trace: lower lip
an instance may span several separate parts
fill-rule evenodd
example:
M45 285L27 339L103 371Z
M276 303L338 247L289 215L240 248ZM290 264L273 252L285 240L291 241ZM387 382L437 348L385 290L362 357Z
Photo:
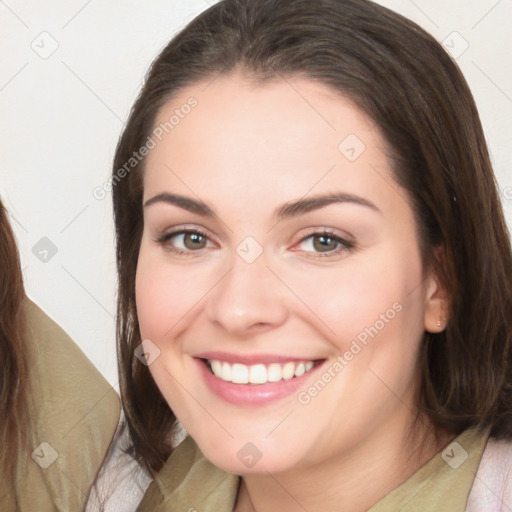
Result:
M236 384L222 380L213 374L203 359L195 359L198 365L203 378L212 392L225 401L240 406L246 405L251 406L266 405L296 393L305 383L308 378L322 365L320 364L316 365L315 367L301 376L286 380L282 380L274 383L256 384Z

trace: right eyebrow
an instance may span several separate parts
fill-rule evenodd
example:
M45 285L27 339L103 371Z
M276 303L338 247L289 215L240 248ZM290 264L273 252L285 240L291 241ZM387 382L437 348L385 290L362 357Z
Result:
M211 217L215 217L216 215L215 211L205 203L202 201L194 199L177 194L173 194L165 192L157 195L146 201L143 206L145 208L154 204L161 202L177 206L188 211L202 216Z

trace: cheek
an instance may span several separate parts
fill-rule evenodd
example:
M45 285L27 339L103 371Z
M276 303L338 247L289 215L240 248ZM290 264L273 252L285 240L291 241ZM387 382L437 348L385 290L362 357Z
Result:
M422 322L423 301L420 288L411 293L411 284L416 282L418 268L413 272L407 273L401 265L390 266L382 259L382 265L375 265L373 270L347 272L335 287L326 276L318 278L308 286L304 285L304 292L308 289L309 306L318 313L325 328L324 334L336 350L336 358L308 388L302 389L298 398L300 404L306 405L312 418L321 417L327 411L332 411L330 419L333 424L344 424L344 429L339 435L343 437L347 432L358 432L362 435L379 422L384 422L391 411L406 410L405 402L412 408L417 356L423 331Z
M176 289L187 291L188 287L179 286L176 282L176 277L169 272L169 268L154 248L148 247L142 242L137 269L135 287L136 302L140 331L142 339L149 338L163 350L162 340L169 336L169 332L177 322L180 316L184 315L183 293L177 294Z
M376 324L378 328L382 327L382 315L387 326L390 319L396 324L397 309L403 309L413 296L408 296L410 292L420 281L421 267L411 268L399 263L404 261L395 254L383 252L374 254L366 260L362 258L347 259L346 264L337 268L327 268L315 269L315 272L298 272L289 275L287 281L299 299L303 301L323 326L325 335L332 340L333 338L346 341L356 337L366 329Z
M205 283L203 274L190 266L186 265L171 265L165 252L159 248L148 247L143 241L140 251L135 283L137 312L142 337L154 338L155 342L176 334L177 327L194 312L194 306L200 302L205 293Z
M158 347L159 354L149 366L149 371L165 399L174 411L179 414L182 421L186 421L190 412L187 403L187 395L176 379L187 374L186 362L180 357L181 347L176 339L192 316L191 311L198 300L193 281L193 274L184 270L170 265L164 252L143 243L140 250L136 276L135 289L137 312L141 337L142 341L148 339Z
M395 244L394 248L386 247L367 258L347 259L345 264L336 272L331 269L308 276L304 273L296 276L296 292L307 304L309 308L318 319L316 324L342 360L344 378L336 379L343 389L347 388L354 397L366 394L370 397L383 385L368 369L372 370L401 395L409 388L415 372L415 365L423 332L424 296L421 261L415 249Z
M166 287L164 282L162 282L162 272L156 267L148 262L141 253L137 270L136 279L136 300L137 312L142 339L149 338L156 342L171 326L171 317L169 313L175 310L175 305L172 300L173 295L165 293Z

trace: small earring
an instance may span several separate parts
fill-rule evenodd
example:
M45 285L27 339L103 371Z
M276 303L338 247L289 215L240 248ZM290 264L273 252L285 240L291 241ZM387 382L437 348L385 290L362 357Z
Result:
M437 327L441 327L441 321L439 318L437 321Z

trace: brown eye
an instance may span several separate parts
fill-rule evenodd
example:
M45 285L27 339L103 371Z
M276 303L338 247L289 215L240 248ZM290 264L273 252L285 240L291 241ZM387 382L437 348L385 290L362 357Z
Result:
M186 249L193 250L197 250L206 247L207 240L205 236L201 235L200 233L192 232L182 233L183 241L182 242Z
M182 230L165 234L155 240L168 250L176 253L183 254L201 250L213 246L207 235L195 230Z
M299 250L302 251L310 256L335 256L341 254L342 252L349 251L355 248L355 242L349 241L333 233L320 231L320 232L312 233L301 240L298 245Z
M324 252L335 251L340 243L338 239L328 235L315 235L311 238L313 238L313 245L314 249L318 252Z

